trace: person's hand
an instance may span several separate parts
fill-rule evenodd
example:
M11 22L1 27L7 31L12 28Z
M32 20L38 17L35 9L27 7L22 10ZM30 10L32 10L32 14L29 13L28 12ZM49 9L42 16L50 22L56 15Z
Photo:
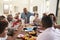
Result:
M60 25L56 24L55 27L56 28L60 29Z

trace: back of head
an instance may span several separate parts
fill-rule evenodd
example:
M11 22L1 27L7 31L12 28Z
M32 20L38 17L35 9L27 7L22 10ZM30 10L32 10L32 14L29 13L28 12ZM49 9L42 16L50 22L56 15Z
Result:
M47 16L55 16L53 15L55 14L51 13Z
M43 16L42 21L42 25L45 29L46 28L52 27L52 21L50 17L48 16Z
M4 20L5 18L6 17L2 15L1 17L0 15L0 20Z
M0 21L0 34L2 34L7 26L8 26L8 22L6 21Z
M52 13L51 12L48 16L52 19L53 22L56 22L56 16Z

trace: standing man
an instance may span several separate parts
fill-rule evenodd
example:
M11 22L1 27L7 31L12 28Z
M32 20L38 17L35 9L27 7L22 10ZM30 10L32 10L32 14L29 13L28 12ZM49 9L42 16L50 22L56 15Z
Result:
M24 8L23 11L22 15L21 13L21 18L24 19L25 23L29 23L30 16L33 15L32 13L28 12L27 8Z

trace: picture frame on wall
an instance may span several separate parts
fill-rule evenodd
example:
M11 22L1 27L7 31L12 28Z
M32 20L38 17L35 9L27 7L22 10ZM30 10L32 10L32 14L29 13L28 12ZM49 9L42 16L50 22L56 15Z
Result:
M9 14L9 5L4 3L3 6L3 10L4 14Z
M34 6L33 8L33 12L37 12L38 10L38 6Z

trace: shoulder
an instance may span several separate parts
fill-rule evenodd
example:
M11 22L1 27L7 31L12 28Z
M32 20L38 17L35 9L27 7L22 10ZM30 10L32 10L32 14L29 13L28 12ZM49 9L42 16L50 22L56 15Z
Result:
M38 40L47 40L51 38L50 35L46 34L48 35L44 34L42 34L38 36L37 39Z
M53 35L52 35L51 31L44 31L44 32L38 35L37 40L52 40L53 39Z
M29 12L28 13L32 15L33 15L33 13Z
M21 13L21 16L24 16L24 13Z
M34 16L30 16L30 18L34 18Z

